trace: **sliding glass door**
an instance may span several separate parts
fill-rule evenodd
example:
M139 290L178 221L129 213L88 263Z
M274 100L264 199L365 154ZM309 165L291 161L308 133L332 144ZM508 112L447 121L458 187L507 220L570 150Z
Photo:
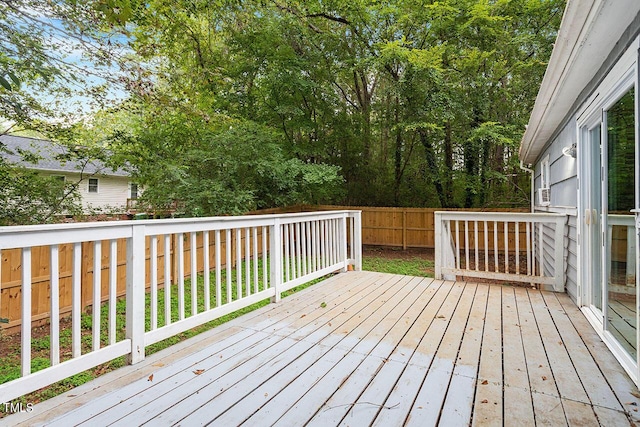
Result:
M630 78L627 84L619 89L592 114L590 119L584 122L580 129L580 158L582 187L580 193L582 209L581 216L582 262L583 304L596 328L603 332L603 337L629 370L636 371L638 356L638 325L636 265L636 232L634 210L638 205L637 176L636 165L638 154L636 136L636 95L634 80Z

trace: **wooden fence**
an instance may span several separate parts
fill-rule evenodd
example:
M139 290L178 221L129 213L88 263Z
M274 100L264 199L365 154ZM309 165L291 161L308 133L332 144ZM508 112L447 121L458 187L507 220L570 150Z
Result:
M297 205L292 207L262 210L251 212L251 214L284 213L335 210L354 209L362 211L362 237L364 245L369 245L408 248L435 248L435 227L434 212L439 211L486 212L529 212L527 208L513 209L457 209L423 208L371 207L352 207L325 205ZM515 237L515 227L512 223L508 232L508 240L510 247L514 247ZM504 249L504 231L501 227L498 234L500 251ZM474 223L470 222L468 225L473 232ZM493 223L489 225L491 234L493 232ZM525 236L522 229L520 238ZM475 241L469 243L474 245Z

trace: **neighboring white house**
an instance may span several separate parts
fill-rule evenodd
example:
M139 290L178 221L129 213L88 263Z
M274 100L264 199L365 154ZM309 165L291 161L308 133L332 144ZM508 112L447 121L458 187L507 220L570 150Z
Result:
M51 141L12 135L1 135L0 141L9 152L3 154L9 162L31 169L39 171L44 175L55 176L68 182L79 183L79 192L81 197L83 210L87 212L99 211L126 212L128 199L137 199L139 191L137 184L131 182L130 176L126 171L119 169L115 171L96 161L84 163L73 161L62 162L55 157L65 153L66 147ZM21 151L32 152L39 156L40 160L36 163L25 162L20 154Z
M639 103L638 99L640 32L640 0L569 0L553 52L520 148L520 160L534 168L534 211L566 213L569 219L565 248L566 268L566 289L633 379L639 383L639 319L638 315L639 287L637 272L640 268L638 232L640 228L640 186ZM546 244L552 247L554 237L545 235Z

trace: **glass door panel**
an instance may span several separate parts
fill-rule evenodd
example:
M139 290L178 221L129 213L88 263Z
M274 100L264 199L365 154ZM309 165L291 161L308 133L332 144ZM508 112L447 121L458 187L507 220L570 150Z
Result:
M635 135L634 92L632 88L606 112L606 154L606 176L603 182L606 189L606 200L603 200L603 210L606 214L603 233L605 237L604 258L605 283L607 291L607 324L606 328L635 360L637 355L636 314L636 305L634 217L631 212L635 207Z
M602 244L600 226L602 219L601 153L601 125L599 124L588 131L589 159L588 169L590 177L590 184L587 188L586 201L586 205L587 209L585 215L588 219L586 226L586 237L590 251L588 254L589 259L586 265L589 266L590 272L589 280L591 287L589 299L592 307L596 309L595 313L600 319L601 324L602 322L603 294L602 289L602 270L601 266L602 252Z

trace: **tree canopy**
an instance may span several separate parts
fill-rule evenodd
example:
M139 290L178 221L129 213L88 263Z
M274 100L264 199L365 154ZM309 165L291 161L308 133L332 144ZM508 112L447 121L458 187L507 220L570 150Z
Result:
M526 205L529 181L518 168L517 148L555 40L565 2L560 0L485 0L399 1L177 0L98 0L82 4L86 13L72 28L84 27L98 41L101 33L119 31L128 44L127 53L116 58L121 71L116 81L124 86L129 97L118 106L98 114L101 119L87 125L94 143L108 143L116 154L114 162L129 162L150 203L161 204L177 199L185 201L191 215L230 213L300 202L335 202L358 205L462 207ZM5 67L4 81L12 78ZM74 6L74 0L59 3Z

